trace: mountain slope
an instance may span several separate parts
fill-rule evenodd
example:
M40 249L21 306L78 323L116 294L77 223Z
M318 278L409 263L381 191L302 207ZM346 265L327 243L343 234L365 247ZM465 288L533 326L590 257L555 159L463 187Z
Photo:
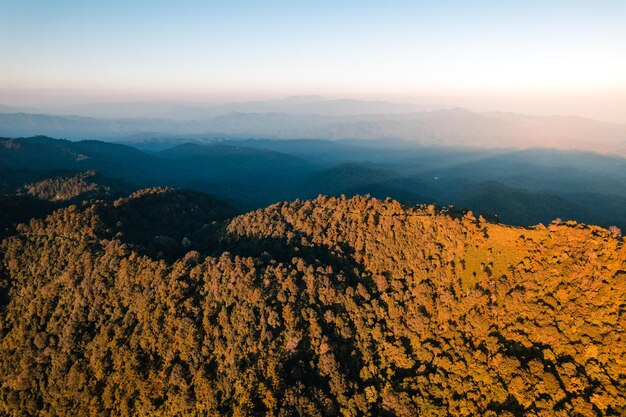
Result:
M252 140L206 144L186 143L157 152L147 153L128 146L97 141L71 141L40 137L16 139L0 139L0 193L11 194L27 186L42 190L60 182L59 178L94 169L106 178L105 186L128 192L145 186L170 186L210 193L244 210L256 209L278 201L315 197L320 194L345 195L368 194L381 198L391 197L408 204L435 202L444 205L450 204L499 215L510 224L525 225L548 222L557 217L605 226L616 225L624 229L626 218L622 203L626 195L626 159L588 153L535 149L511 152L478 150L471 151L413 147L390 149L381 143L367 147L361 142L354 144L323 141L274 141Z
M133 182L138 181L145 181L150 177L154 178L155 174L164 174L170 172L159 160L129 146L89 140L76 142L50 138L43 135L30 138L10 139L0 139L0 168L7 170L24 170L46 172L50 172L62 170L71 171L83 171L94 169L106 176Z
M595 216L591 211L556 194L536 192L530 192L526 190L509 187L494 181L490 181L481 184L471 190L470 194L460 202L457 206L491 214L496 214L502 222L509 224L513 223L528 226L540 223L545 223L557 218L561 218L569 220L574 219L590 222L599 220L599 216Z
M99 202L79 210L72 206L19 229L17 234L3 241L3 313L0 317L0 394L0 407L5 414L82 415L389 415L620 415L626 412L624 306L626 299L626 247L603 228L571 224L529 229L490 224L467 214L437 211L432 207L406 208L391 200L327 198L278 204L227 220L226 215L214 215L217 201L180 196L174 190L148 190L114 203ZM152 222L158 234L180 232L173 240L193 236L170 258L158 259L150 246ZM171 200L180 206L170 211Z
M341 163L310 177L299 186L303 194L312 198L320 194L338 196L343 194L349 197L356 195L370 195L377 198L391 197L407 203L414 204L418 202L430 202L434 200L427 195L431 190L423 184L414 181L408 182L392 170L373 167L368 164Z
M148 154L129 146L98 141L79 141L75 142L44 137L14 139L0 139L0 190L10 194L17 188L71 172L95 170L108 178L142 186L171 186L210 192L241 207L255 208L283 199L296 197L293 190L301 179L316 169L315 164L295 156L273 151L240 146L184 144L153 154Z
M69 202L89 199L92 198L111 198L127 194L135 188L131 185L122 181L109 179L101 175L94 170L88 170L88 171L70 174L61 175L44 179L34 183L25 184L20 191L18 189L18 194L55 202Z

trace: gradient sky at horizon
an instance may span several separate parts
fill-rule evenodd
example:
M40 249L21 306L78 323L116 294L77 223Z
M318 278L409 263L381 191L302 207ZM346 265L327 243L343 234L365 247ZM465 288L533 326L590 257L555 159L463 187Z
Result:
M161 99L243 99L268 98L294 94L312 94L436 102L461 105L506 108L506 99L523 107L552 102L562 112L594 116L593 108L613 115L604 119L626 122L626 2L617 0L487 1L326 1L165 1L155 0L117 1L65 1L0 0L0 100L1 104L36 105L38 101Z

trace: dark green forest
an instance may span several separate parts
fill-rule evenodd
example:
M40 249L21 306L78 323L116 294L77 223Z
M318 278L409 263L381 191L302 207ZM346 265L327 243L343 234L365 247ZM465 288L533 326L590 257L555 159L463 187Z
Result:
M18 139L0 139L0 193L11 195L18 193L54 201L58 205L68 199L61 195L57 198L50 178L92 175L90 180L77 179L68 197L77 191L79 181L92 184L92 195L103 193L94 191L108 187L115 198L144 187L165 186L195 190L213 195L244 211L260 208L279 201L314 198L319 194L338 196L370 195L382 199L390 197L409 205L428 203L471 210L491 218L495 215L506 224L529 226L559 218L604 226L626 227L626 159L582 152L541 149L519 150L493 150L421 147L404 142L384 141L255 140L198 141L194 143L163 139L133 143L135 147L91 140L75 142L41 137ZM50 183L36 185L40 180Z

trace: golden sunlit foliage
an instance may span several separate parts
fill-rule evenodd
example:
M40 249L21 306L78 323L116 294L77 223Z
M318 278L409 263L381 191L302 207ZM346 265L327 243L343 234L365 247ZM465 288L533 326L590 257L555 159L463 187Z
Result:
M89 170L72 176L51 178L44 179L35 183L25 184L22 191L23 194L39 199L53 201L65 201L74 199L80 197L87 198L91 196L106 196L111 194L111 187L93 181L98 174L93 170Z
M99 202L58 210L44 220L33 221L2 242L3 259L0 328L0 412L7 415L78 416L149 416L262 415L285 416L438 415L571 416L623 415L626 411L626 251L623 241L602 228L570 222L526 229L487 223L469 213L441 212L432 207L407 208L392 200L328 198L281 203L227 220L233 214L227 206L200 194L152 188L113 203Z

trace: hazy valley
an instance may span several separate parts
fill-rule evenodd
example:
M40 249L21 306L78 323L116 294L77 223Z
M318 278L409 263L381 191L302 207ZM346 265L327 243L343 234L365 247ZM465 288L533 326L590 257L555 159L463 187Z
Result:
M626 157L626 125L602 122L575 116L533 116L521 114L497 112L473 112L460 108L420 111L418 106L398 103L351 100L329 100L318 97L296 97L280 100L234 103L202 108L186 102L178 105L169 103L151 104L142 103L92 105L93 111L83 109L83 115L34 113L28 109L17 113L13 107L0 112L0 135L12 137L46 135L71 139L98 139L139 142L152 139L210 140L215 139L290 139L365 140L407 143L412 146L458 147L470 148L523 149L538 147L589 151ZM134 114L142 117L128 118Z

